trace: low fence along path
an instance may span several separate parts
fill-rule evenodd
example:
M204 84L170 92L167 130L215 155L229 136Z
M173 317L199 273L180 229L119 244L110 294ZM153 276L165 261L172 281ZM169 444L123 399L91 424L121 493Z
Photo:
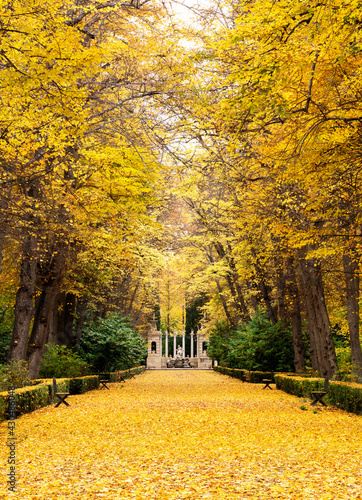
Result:
M90 499L122 500L127 499L151 500L212 499L254 499L327 500L362 499L362 417L331 408L310 407L310 402L276 390L262 390L262 385L248 384L211 371L189 370L148 371L124 383L110 384L110 390L99 390L67 398L71 406L47 407L16 419L16 493L6 493L6 464L8 453L4 445L2 460L4 464L0 499L19 498L23 500ZM8 432L7 421L0 425L3 444Z

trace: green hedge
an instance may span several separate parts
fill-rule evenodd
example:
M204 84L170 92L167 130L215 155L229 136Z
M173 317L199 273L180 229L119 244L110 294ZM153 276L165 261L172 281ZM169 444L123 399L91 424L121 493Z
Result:
M263 379L270 379L274 381L273 373L269 372L254 371L250 371L242 369L235 369L221 366L217 366L213 369L218 372L226 375L253 383L261 384Z
M251 371L250 374L250 382L253 383L260 384L264 383L261 381L264 379L268 379L273 381L274 382L275 382L274 378L274 374L271 372Z
M24 414L29 413L40 408L48 405L53 402L53 389L52 384L46 383L49 381L44 381L44 383L33 386L24 387L15 390L16 404L16 415L17 417ZM4 420L7 418L8 398L8 392L2 392L0 395L0 420ZM69 388L69 380L59 380L59 386L62 392L68 392L67 387Z
M53 392L53 379L45 379L40 381L36 380L34 385L21 388L15 390L16 404L16 417L28 413L56 402L56 399ZM0 395L0 421L7 419L8 399L8 392L2 392ZM57 379L57 388L59 392L69 392L70 379Z
M133 374L139 374L145 371L146 367L144 366L137 366L139 367L134 367L129 370L118 371L114 372L104 372L99 374L99 378L102 379L106 379L110 381L108 382L120 382L122 377L126 379L130 377L132 373Z
M275 378L277 389L283 390L285 392L296 395L299 397L304 397L311 398L311 391L322 391L324 388L324 379L318 378L308 378L297 376L293 376L285 374L275 374Z
M15 390L16 400L16 415L17 417L54 403L58 401L54 394L53 387L53 379L38 379L32 381L32 385ZM57 379L57 392L69 393L72 395L85 393L85 392L99 388L99 375L94 375L67 379ZM144 365L120 372L110 373L110 382L116 382L120 380L122 373L125 378L129 378L131 373L136 374L142 373L145 369ZM0 421L7 419L8 399L8 392L2 392L0 395Z
M334 381L330 381L327 394L325 399L326 403L340 408L346 411L358 414L362 414L362 384L351 383ZM291 376L283 374L276 374L275 377L277 388L291 394L301 397L311 398L311 391L324 391L324 379L318 378L306 378L298 376Z
M213 368L216 372L240 379L245 376L247 381L254 383L262 383L262 379L272 379L276 384L277 389L298 396L312 399L312 391L324 391L324 379L320 378L312 377L307 378L306 375L286 374L254 371L248 372L247 370L235 369L219 366ZM362 414L362 384L350 383L346 382L330 381L327 394L325 399L326 403L340 408L346 411L358 414Z
M99 388L99 378L97 374L92 376L88 376L80 377L69 379L69 392L71 395L82 394L89 391ZM59 388L58 386L58 392L62 392Z

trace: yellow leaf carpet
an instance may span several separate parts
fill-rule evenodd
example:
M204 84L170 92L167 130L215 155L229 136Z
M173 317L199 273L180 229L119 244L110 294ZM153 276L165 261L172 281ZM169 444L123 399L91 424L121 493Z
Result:
M17 498L24 500L81 499L174 499L301 499L322 500L362 499L362 417L331 408L320 409L315 413L308 402L276 390L263 390L261 385L248 384L210 371L169 370L146 372L123 384L111 384L110 390L94 391L82 395L69 397L70 407L46 407L16 420L17 445L17 493L7 493L6 476L8 468L6 446L7 422L1 424L3 474L0 499Z

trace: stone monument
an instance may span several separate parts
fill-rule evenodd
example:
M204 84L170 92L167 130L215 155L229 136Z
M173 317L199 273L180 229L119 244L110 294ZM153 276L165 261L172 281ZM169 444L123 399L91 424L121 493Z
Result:
M165 353L162 352L162 340L163 336L162 332L157 330L157 323L155 317L153 317L148 335L148 355L146 364L148 369L184 368L203 369L212 369L212 360L208 357L206 352L203 348L205 337L201 329L196 334L192 331L190 335L191 339L191 357L185 356L185 331L182 332L182 345L176 345L177 339L177 332L165 332ZM194 339L195 335L197 340L196 352L194 354ZM173 356L169 355L169 351L173 352ZM173 349L171 344L173 339Z

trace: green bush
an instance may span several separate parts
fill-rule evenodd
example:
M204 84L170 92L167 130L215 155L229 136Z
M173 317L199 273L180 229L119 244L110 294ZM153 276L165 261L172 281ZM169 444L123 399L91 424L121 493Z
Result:
M11 289L3 291L0 295L0 364L6 364L7 358L7 354L9 350L13 328L14 320L14 309L13 305L14 301L14 287L11 287Z
M207 353L213 360L217 360L219 364L223 365L226 361L230 347L231 338L236 334L225 321L221 321L216 323L215 327L210 331Z
M147 351L146 342L140 334L131 327L129 320L123 317L118 313L113 313L104 318L99 318L98 321L85 328L82 335L80 347L80 354L92 367L95 372L112 372L131 368L135 365L141 363L147 355Z
M258 309L250 322L241 326L236 335L230 339L229 350L226 359L226 365L230 367L243 368L252 371L260 371L264 372L279 371L292 371L294 366L294 356L293 341L291 331L289 327L285 327L282 322L271 323L265 311Z
M231 330L225 323L218 323L210 333L208 354L213 359L217 359L219 364L234 368L265 372L278 371L292 371L294 367L294 353L291 329L287 327L281 322L274 324L271 323L265 311L259 309L249 323L243 324L235 331Z
M16 388L20 388L31 384L31 380L29 379L28 366L26 361L22 360L17 362L13 361L8 365L0 365L0 391L7 391L10 386L12 386Z
M61 346L54 344L48 344L46 347L47 349L43 356L40 368L39 376L42 378L58 377L59 378L71 378L84 376L89 373L89 366L81 357L70 349L63 345Z
M349 381L351 377L352 372L351 351L350 346L336 346L335 351L336 349L336 354L339 371L340 376L343 381Z

